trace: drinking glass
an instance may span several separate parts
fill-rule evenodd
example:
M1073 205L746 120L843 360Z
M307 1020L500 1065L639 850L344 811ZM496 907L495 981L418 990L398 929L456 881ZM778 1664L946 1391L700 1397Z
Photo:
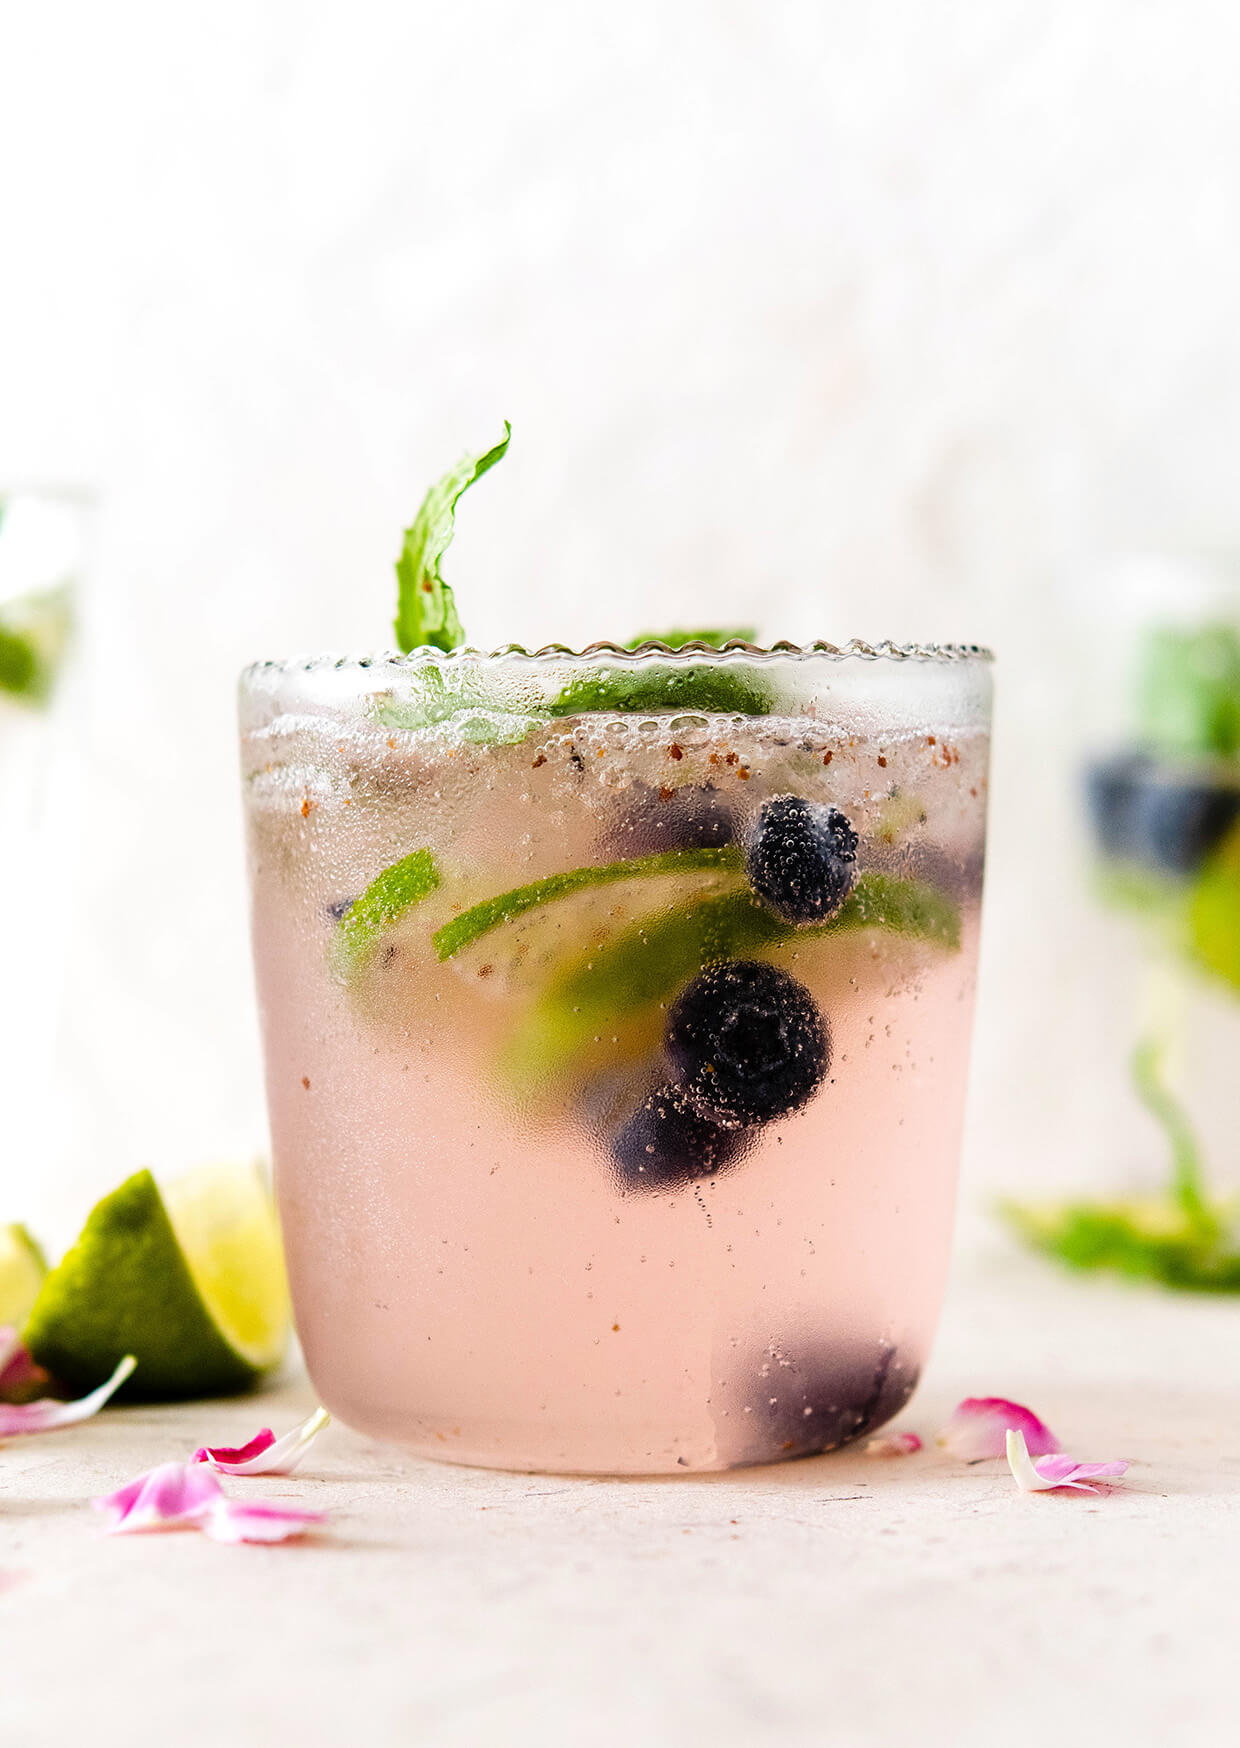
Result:
M617 646L262 662L242 676L241 727L256 961L277 1189L298 1327L314 1388L343 1421L431 1456L523 1470L651 1474L720 1469L824 1451L873 1430L904 1405L927 1358L949 1253L972 1010L984 844L991 683L988 652L969 646Z

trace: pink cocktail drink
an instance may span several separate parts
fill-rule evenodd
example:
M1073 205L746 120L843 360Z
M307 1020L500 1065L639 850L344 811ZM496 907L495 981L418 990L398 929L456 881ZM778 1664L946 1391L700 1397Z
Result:
M522 1469L627 1473L717 1469L831 1449L888 1420L911 1393L933 1337L949 1251L973 997L984 834L990 679L984 654L966 649L667 651L452 655L260 664L244 677L242 715L256 956L277 1186L299 1332L315 1388L343 1421L431 1456Z

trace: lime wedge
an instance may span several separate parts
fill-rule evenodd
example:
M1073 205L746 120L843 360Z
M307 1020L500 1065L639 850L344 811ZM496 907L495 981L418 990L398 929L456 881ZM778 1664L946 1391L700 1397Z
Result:
M19 1327L25 1320L36 1298L47 1271L47 1265L42 1250L24 1226L12 1224L0 1228L0 1326Z
M288 1327L288 1297L275 1208L257 1170L251 1166L206 1166L171 1183L163 1195L148 1170L137 1173L94 1207L76 1244L43 1282L25 1330L25 1341L36 1361L74 1391L87 1391L105 1380L125 1353L133 1353L139 1365L125 1392L130 1399L184 1399L245 1390L283 1357Z

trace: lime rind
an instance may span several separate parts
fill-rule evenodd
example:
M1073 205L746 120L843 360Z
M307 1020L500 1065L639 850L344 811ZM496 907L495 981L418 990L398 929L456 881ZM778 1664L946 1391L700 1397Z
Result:
M497 926L503 925L528 911L580 891L622 881L665 875L682 875L700 872L740 871L743 866L743 853L735 846L725 845L662 851L609 864L591 865L551 875L479 903L437 930L431 939L440 960L447 960Z
M342 916L332 940L331 957L334 974L343 981L351 982L364 970L376 948L388 933L406 914L439 886L441 877L435 858L427 848L414 851L380 873L349 906Z

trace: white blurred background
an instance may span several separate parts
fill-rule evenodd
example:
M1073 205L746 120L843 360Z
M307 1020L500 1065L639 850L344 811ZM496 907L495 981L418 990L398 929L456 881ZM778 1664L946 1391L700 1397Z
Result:
M555 1L323 5L259 0L201 8L4 4L0 72L0 482L71 480L95 487L100 507L80 697L85 763L78 914L68 920L70 1102L27 1211L53 1219L139 1162L162 1168L262 1147L264 1128L245 929L233 717L235 671L253 656L388 643L398 535L435 472L514 421L512 454L470 500L449 565L472 642L579 640L667 623L758 618L767 636L947 638L993 642L1000 654L992 867L968 1160L973 1205L998 1184L1107 1180L1162 1159L1124 1086L1110 939L1086 899L1073 769L1126 604L1106 578L1120 552L1226 552L1240 544L1237 18L1221 0L905 0L632 0L617 9Z

